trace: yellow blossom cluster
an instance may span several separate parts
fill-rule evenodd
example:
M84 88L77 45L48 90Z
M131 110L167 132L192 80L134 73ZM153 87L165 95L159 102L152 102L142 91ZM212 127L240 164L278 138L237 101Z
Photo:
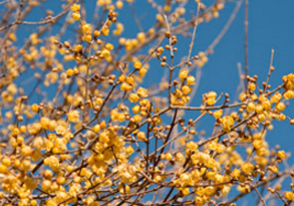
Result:
M80 5L78 4L73 4L71 7L72 12L73 10L72 17L73 19L77 21L79 21L81 17L81 15L79 11L80 11Z
M203 95L203 101L206 105L211 106L215 104L217 95L216 92L212 91L211 92L207 92L209 93Z
M190 97L189 95L192 91L192 87L195 83L195 78L191 75L189 75L189 70L185 69L181 69L179 73L179 78L182 84L181 85L181 86L174 91L171 96L171 104L174 105L183 106L190 101Z
M290 154L278 146L273 147L267 140L268 131L273 129L274 120L284 121L288 119L294 125L294 119L290 117L287 110L294 96L294 73L289 74L283 77L279 86L272 88L269 79L274 68L271 64L266 82L260 84L258 76L239 78L246 83L237 100L231 103L228 93L218 95L211 87L203 94L195 93L194 89L199 86L197 72L208 63L208 56L213 54L213 45L193 56L195 31L201 30L198 25L217 17L227 1L217 1L210 4L197 0L190 9L190 1L178 0L158 3L154 0L146 1L157 13L151 26L147 28L134 0L97 0L93 19L89 15L89 2L65 1L60 14L47 10L44 20L33 22L25 20L34 7L45 8L42 2L28 1L12 4L4 1L7 11L0 32L5 32L1 41L2 48L0 80L1 97L0 106L0 204L8 206L54 206L77 205L95 206L104 205L193 205L198 206L222 204L233 206L236 198L242 198L245 193L251 193L266 185L269 192L288 204L294 201L294 194L291 189L283 190L281 186L272 187L274 180L288 182L287 176L294 176L288 167ZM190 37L190 30L193 31L189 48L184 48L183 37ZM31 31L30 25L34 31L24 40L19 28ZM179 57L178 51L189 50L188 56ZM196 7L197 14L192 17L188 14ZM129 12L134 18L123 18ZM161 78L162 82L156 82L157 77ZM17 19L9 17L16 14ZM294 183L288 183L292 189ZM217 202L222 198L222 203Z

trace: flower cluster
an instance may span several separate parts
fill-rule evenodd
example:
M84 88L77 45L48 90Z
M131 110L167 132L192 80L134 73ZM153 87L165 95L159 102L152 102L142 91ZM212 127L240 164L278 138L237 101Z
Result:
M191 1L176 0L158 3L154 0L145 1L158 12L150 17L155 25L145 24L137 15L139 10L132 0L97 0L92 19L89 10L90 2L64 1L61 13L54 15L53 11L47 10L45 20L35 22L23 21L35 9L47 8L42 2L31 0L11 3L5 0L7 12L0 29L3 35L1 41L0 108L0 205L49 206L82 205L90 206L109 205L193 205L197 206L212 205L233 205L246 194L257 192L258 200L265 205L269 196L277 199L289 206L294 200L293 183L289 183L290 189L275 185L276 178L286 186L289 176L294 177L288 162L289 154L278 146L274 147L267 141L268 131L273 129L274 121L294 120L288 114L287 107L291 107L291 101L294 97L294 73L283 76L279 86L272 88L269 82L274 66L270 66L266 82L260 82L257 76L241 78L245 83L238 100L231 102L229 93L217 93L211 88L205 88L204 94L197 93L200 76L198 72L208 63L208 57L213 54L214 42L207 50L195 51L194 41L198 25L217 18L228 1L218 1L205 5L201 0ZM185 38L190 37L190 30L192 34L187 56L179 57L179 51L185 51ZM20 27L31 32L30 24L36 27L26 40L21 38ZM267 187L268 195L260 194L260 187ZM198 13L191 17L190 7Z

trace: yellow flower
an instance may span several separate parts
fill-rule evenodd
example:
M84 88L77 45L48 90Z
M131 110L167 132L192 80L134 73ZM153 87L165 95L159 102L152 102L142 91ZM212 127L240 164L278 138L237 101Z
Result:
M253 171L254 167L254 165L252 163L248 162L249 163L244 163L241 168L242 171L246 174L247 174Z
M8 170L6 165L2 164L0 164L0 174L7 174Z
M191 175L187 173L184 173L180 175L181 184L184 186L189 185L191 185L192 181L192 179Z
M144 87L139 87L137 91L137 94L141 97L147 97L148 95L148 93L147 89L143 88Z
M33 150L30 148L32 147L26 146L21 149L21 154L24 156L30 156L32 154Z
M248 88L250 91L254 91L256 89L256 85L254 83L250 83L248 86Z
M142 65L140 61L135 61L134 64L134 68L138 70L140 69Z
M250 112L248 113L253 112L255 111L255 103L254 102L250 102L247 107L247 112Z
M48 129L49 128L50 120L50 119L46 117L42 117L40 121L41 126L45 129Z
M271 103L276 103L280 101L282 97L282 95L278 92L277 92L272 96L271 97Z
M195 83L195 78L191 75L190 74L187 78L187 83L190 87L190 85L194 85Z
M279 111L284 111L286 107L286 105L282 102L280 102L276 104L276 109Z
M7 157L4 157L2 160L2 164L6 166L10 166L11 164L11 159Z
M285 197L287 200L294 201L294 193L289 191L288 191L285 193Z
M184 85L181 90L182 90L183 94L187 95L188 94L191 92L191 88L189 86L185 85Z
M133 103L137 102L140 98L137 94L133 93L131 93L129 97L129 101Z
M242 102L246 101L247 97L248 96L244 93L241 93L239 96L240 101Z
M238 178L240 176L241 172L240 170L235 168L232 172L232 176L236 178Z
M184 196L191 194L190 193L190 192L189 188L186 188L181 191Z
M66 128L62 125L58 125L55 130L57 134L63 135L66 131Z
M69 69L66 71L67 77L71 77L74 73L72 69Z
M90 24L84 24L82 27L82 33L86 34L90 34L92 30L92 28Z
M281 159L287 158L286 157L286 155L284 150L280 150L279 152L278 150L277 156Z
M45 179L42 184L41 186L42 190L47 191L50 189L51 185L52 185L50 180L47 180Z
M196 151L198 147L198 146L195 142L191 141L192 142L187 143L186 147L190 150L192 151Z
M100 125L98 124L96 124L93 128L93 129L95 133L99 133L100 129Z
M133 117L133 121L137 123L141 122L142 118L140 115L136 115Z
M108 143L110 141L108 133L105 131L103 132L99 135L99 140L105 143Z
M103 101L103 99L101 98L97 98L96 100L96 104L101 105L102 105Z
M113 50L114 46L112 44L108 43L105 45L105 48L110 51Z
M294 90L294 73L293 75L292 73L288 75L283 77L283 81L286 82L284 87L285 87L286 90Z
M78 12L80 9L80 5L78 4L74 4L71 6L71 10L75 12Z
M179 74L179 78L182 83L183 83L186 78L187 78L189 71L186 69L181 69Z
M185 157L184 156L181 152L177 152L175 156L175 160L178 162L183 163L185 161Z
M59 171L60 166L59 159L58 160L57 156L51 156L44 159L44 164L47 165L52 168L52 170L56 172Z
M215 119L219 119L222 115L223 114L223 110L218 110L214 112L213 115L215 118Z
M132 112L136 114L139 113L140 110L140 106L138 105L136 105L132 108Z
M103 49L101 52L101 56L104 58L110 57L111 55L110 51L106 49Z
M106 25L104 25L101 31L101 34L105 36L108 36L109 35L109 31L110 31L108 26Z
M80 13L79 12L76 12L72 13L72 18L77 21L79 21L81 17Z
M138 140L143 141L145 141L146 140L145 133L140 131L140 132L137 133L137 136Z
M142 43L144 43L146 39L145 38L145 33L143 32L141 32L137 34L137 36L138 40Z
M7 91L9 91L9 93L13 95L17 93L17 88L15 84L10 84L9 86L8 84Z
M208 93L203 95L203 102L207 103L206 104L206 105L211 106L215 104L215 100L217 95L216 92L212 91Z
M88 35L84 35L83 38L83 40L87 42L91 42L92 38L92 37L89 33Z
M140 77L144 77L147 71L147 69L143 68L141 68L138 73Z
M84 47L80 44L79 44L75 46L74 51L79 52L81 52L83 48Z
M275 165L271 167L268 168L274 173L277 173L279 170L279 168Z
M224 132L230 132L230 129L231 131L233 124L234 126L234 119L230 116L226 116L222 118L221 119L222 127Z
M293 90L290 90L286 91L283 95L285 99L290 100L288 99L293 99L294 97L294 91Z
M79 114L79 111L75 110L71 110L67 115L68 116L68 120L71 122L75 123L79 122L79 116L80 118Z
M126 153L129 155L130 155L135 152L134 151L134 150L132 146L128 146L126 149Z

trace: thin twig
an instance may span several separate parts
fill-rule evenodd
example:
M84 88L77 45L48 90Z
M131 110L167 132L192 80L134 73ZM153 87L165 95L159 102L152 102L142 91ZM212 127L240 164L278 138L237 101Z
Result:
M194 25L195 24L193 31L191 42L189 48L189 50L187 60L188 62L190 59L191 55L194 44L194 40L196 35L197 28L198 26L199 18L200 4L201 4L200 1L197 5L197 12L195 21Z

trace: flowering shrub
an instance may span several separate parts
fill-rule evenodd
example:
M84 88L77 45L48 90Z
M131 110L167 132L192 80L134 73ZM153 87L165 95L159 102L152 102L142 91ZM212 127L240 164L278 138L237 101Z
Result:
M266 82L260 82L257 76L249 76L246 67L241 79L245 83L237 101L231 102L228 94L217 94L214 90L202 94L202 104L191 106L193 97L201 95L194 92L199 83L194 71L204 66L221 36L205 51L195 53L193 46L198 26L217 18L226 4L233 3L225 0L217 0L209 6L199 0L193 1L196 10L192 17L184 14L190 11L185 0L166 1L159 4L154 0L147 0L158 11L154 25L128 37L124 37L124 26L129 22L121 22L119 13L124 9L135 10L132 0L97 0L96 9L100 11L90 16L85 5L86 1L71 0L58 2L55 7L61 8L58 14L47 9L46 18L36 21L26 21L37 9L46 8L46 2L33 0L3 1L5 16L0 25L1 62L0 101L1 114L0 199L1 205L43 205L50 206L83 205L91 206L118 205L233 205L248 194L256 193L260 204L266 205L270 198L277 198L285 205L289 205L294 201L293 184L283 180L294 175L287 163L290 154L279 148L272 150L266 139L267 131L273 129L272 122L277 120L294 122L284 111L290 99L294 99L294 74L286 74L275 89L268 83L275 66L270 65ZM190 45L187 55L178 60L177 53L184 35L190 36ZM155 74L162 69L168 74L160 82L153 82L157 88L145 83L149 73ZM205 134L195 125L206 118L214 119L207 125L214 130L211 135ZM26 39L19 30L34 27L34 32ZM237 12L243 1L235 2ZM193 110L194 118L186 117ZM140 26L139 18L134 18Z

